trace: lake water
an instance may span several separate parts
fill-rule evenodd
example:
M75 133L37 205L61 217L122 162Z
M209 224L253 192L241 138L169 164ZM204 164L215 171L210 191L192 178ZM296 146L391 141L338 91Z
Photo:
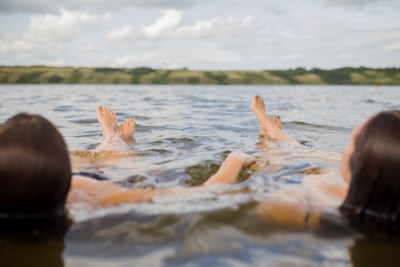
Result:
M259 158L272 142L258 137L258 125L250 107L252 95L262 95L268 106L268 113L282 116L284 130L311 149L329 151L328 159L276 155L269 167L252 174L250 178L272 175L285 166L296 180L303 178L296 170L308 164L322 168L339 169L340 153L345 146L352 128L368 116L385 109L400 109L400 87L381 87L380 91L371 86L161 86L37 85L1 86L0 122L21 111L45 115L58 126L65 138L71 151L94 149L102 138L95 111L97 105L105 105L116 111L119 121L134 116L137 124L135 135L128 147L134 156L111 162L100 162L84 169L104 174L117 183L131 187L143 187L150 186L158 188L185 187L201 183L215 171L229 151L242 150ZM301 231L293 232L270 229L258 222L251 213L253 202L269 191L264 188L255 196L240 194L236 196L221 196L206 194L183 195L149 204L126 205L90 213L76 210L71 215L75 221L61 237L35 241L0 239L0 266L12 266L12 261L16 259L26 267L38 262L42 266L331 266L399 266L400 245L396 242L366 240L350 234L341 235Z

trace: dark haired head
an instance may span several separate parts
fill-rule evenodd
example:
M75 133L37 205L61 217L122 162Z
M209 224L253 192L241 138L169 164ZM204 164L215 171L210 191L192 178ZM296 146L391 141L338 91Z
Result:
M349 166L351 178L348 194L344 202L340 208L341 212L349 219L351 224L361 229L372 230L391 233L400 231L399 227L400 225L400 111L385 111L371 118L354 138L354 150L350 158Z
M60 133L51 122L41 116L22 113L11 118L0 126L0 218L28 218L51 217L64 214L64 207L71 181L71 170L68 149Z

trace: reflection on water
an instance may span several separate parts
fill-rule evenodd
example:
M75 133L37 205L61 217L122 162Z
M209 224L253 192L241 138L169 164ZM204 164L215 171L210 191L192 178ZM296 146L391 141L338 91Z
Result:
M380 266L400 266L400 244L398 241L388 240L379 240L364 238L366 239L356 241L350 248L349 250L351 261L354 266L363 266L367 267Z
M251 206L272 188L299 183L307 175L315 175L328 170L337 176L341 152L353 127L367 116L384 109L399 108L400 91L398 87L384 87L379 91L371 87L348 86L182 86L1 86L0 122L20 111L42 114L49 118L59 127L66 139L71 151L94 149L101 142L101 131L96 120L95 107L103 104L115 110L120 120L135 117L137 124L135 138L129 143L130 155L112 162L100 161L81 170L102 173L121 185L129 187L184 187L197 185L213 174L229 151L243 150L257 157L260 169L245 171L242 178L251 178L239 186L251 186L255 191L251 194L244 193L233 196L219 196L216 192L186 194L178 198L162 199L152 204L129 205L103 210L96 213L78 212L72 214L76 222L72 224L64 238L49 238L39 232L33 239L19 238L2 231L0 242L0 266L11 266L18 260L21 266L30 266L37 261L43 266L169 266L347 266L383 266L376 261L391 258L385 265L399 266L400 250L398 242L360 240L351 235L336 236L303 232L284 232L264 226L254 215ZM271 113L281 115L284 129L312 150L326 150L332 153L315 153L258 138L257 122L250 110L251 95L263 95Z
M63 258L62 254L65 248L64 238L70 223L66 218L60 218L52 221L35 219L25 221L17 220L0 221L0 260L1 266L50 266L59 267L63 266Z
M318 238L306 233L286 233L267 228L250 212L251 208L247 206L234 210L223 210L200 215L196 213L175 216L171 215L159 216L123 216L111 217L78 223L73 226L66 239L70 244L65 252L74 256L67 259L67 263L76 264L84 264L101 255L101 260L97 259L96 265L105 266L116 260L126 263L134 263L143 266L152 262L151 266L193 266L194 261L199 266L239 265L273 266L294 263L298 266L313 265L322 261L335 264L347 261L347 251L342 249L348 246L348 239L334 239L327 243L319 244ZM164 259L160 262L153 260L161 254ZM322 245L318 250L314 250L317 245ZM333 255L332 251L336 251L336 255Z

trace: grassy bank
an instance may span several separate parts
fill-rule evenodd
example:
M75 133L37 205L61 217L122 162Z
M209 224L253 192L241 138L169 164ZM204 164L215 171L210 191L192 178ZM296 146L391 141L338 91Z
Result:
M183 69L171 70L144 68L83 68L61 67L29 66L31 67L10 67L4 66L0 68L0 84L352 84L356 85L371 84L376 84L389 85L400 84L400 68L373 69L371 68L344 68L329 70L300 68L285 70L245 71L200 71Z

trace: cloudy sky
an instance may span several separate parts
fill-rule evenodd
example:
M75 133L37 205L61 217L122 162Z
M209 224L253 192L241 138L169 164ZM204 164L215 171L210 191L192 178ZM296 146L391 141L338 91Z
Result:
M156 68L227 69L255 70L306 67L334 68L343 66L400 67L400 0L209 0L16 0L0 0L0 65L35 65L131 67L146 66Z

